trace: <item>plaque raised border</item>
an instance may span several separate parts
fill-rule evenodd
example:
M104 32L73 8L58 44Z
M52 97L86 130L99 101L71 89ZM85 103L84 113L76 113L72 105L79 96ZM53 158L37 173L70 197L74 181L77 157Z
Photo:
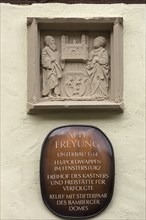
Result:
M113 196L115 181L115 159L113 147L111 142L104 132L98 128L94 126L86 125L68 125L64 126L58 127L49 132L44 140L43 144L42 145L41 155L40 164L40 183L42 198L44 202L44 203L49 210L56 215L62 218L69 219L86 219L94 217L98 215L104 211L107 207L111 201ZM98 211L94 212L94 214L88 214L86 213L87 216L83 215L78 216L70 215L68 216L60 213L59 208L57 212L56 209L57 208L51 208L47 201L46 200L45 190L44 181L44 173L43 175L44 167L44 157L47 158L46 152L46 148L48 148L48 146L46 147L47 142L49 137L55 132L58 130L58 131L62 129L75 129L92 129L95 131L99 132L105 139L110 147L109 151L112 153L110 153L111 159L111 163L110 161L111 166L109 169L111 181L110 184L111 185L109 193L108 202ZM63 206L62 209L64 209ZM57 135L58 137L58 132ZM106 146L106 141L105 144ZM48 162L50 162L49 160ZM51 148L51 145L50 146ZM52 156L51 157L52 159ZM50 165L51 167L51 164Z
M84 109L82 108L91 109L95 109L118 110L123 111L124 107L123 96L123 17L117 17L91 18L45 18L30 17L27 18L28 36L28 65L27 88L27 110L29 114L44 112L53 109ZM110 85L109 100L107 99L101 101L85 100L80 101L74 100L64 100L46 101L42 98L41 91L41 61L40 63L41 51L40 42L41 32L42 30L53 31L51 30L60 31L64 30L67 31L75 30L73 31L81 31L88 30L89 32L98 30L101 31L108 31L110 34Z

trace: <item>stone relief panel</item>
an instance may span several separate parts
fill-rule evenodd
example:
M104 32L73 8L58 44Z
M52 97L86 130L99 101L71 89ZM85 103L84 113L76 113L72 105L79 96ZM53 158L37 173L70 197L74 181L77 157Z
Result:
M68 33L61 32L47 33L43 32L41 36L41 93L43 99L52 101L55 100L96 100L100 101L104 100L108 100L109 96L110 82L110 53L109 34L105 32L101 33L67 32Z
M124 107L123 94L123 17L89 18L42 18L32 17L27 19L28 56L27 99L27 110L29 114L34 113L45 112L49 110L68 109L95 109L116 110L123 111Z
M51 36L47 35L44 39L45 46L42 51L42 60L43 74L43 78L42 83L43 81L42 88L42 96L55 97L61 96L60 95L60 79L62 78L63 74L59 61L60 61L60 55L58 51L55 43L55 39Z

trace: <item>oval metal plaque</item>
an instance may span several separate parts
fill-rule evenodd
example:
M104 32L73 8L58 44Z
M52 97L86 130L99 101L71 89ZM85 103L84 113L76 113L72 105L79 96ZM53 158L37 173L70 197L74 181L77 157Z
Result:
M46 138L43 144L41 156L40 171L41 192L45 204L52 212L61 217L68 218L84 218L91 217L100 213L107 207L112 197L114 185L114 155L111 143L102 131L92 126L78 126L67 126L58 128L52 131Z

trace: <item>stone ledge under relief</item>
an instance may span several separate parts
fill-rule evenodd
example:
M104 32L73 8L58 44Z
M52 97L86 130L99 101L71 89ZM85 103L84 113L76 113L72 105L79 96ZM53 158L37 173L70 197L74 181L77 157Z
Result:
M117 103L113 102L105 101L101 103L102 102L90 102L90 105L87 105L87 102L85 101L80 102L80 105L78 101L71 102L73 101L64 101L63 103L59 101L57 101L56 103L55 101L55 106L53 102L50 103L46 102L42 102L35 104L28 103L28 107L29 111L30 114L43 112L45 110L68 110L66 109L75 110L93 110L91 109L100 110L112 110L122 112L124 111L124 102Z
M36 18L28 18L27 25L28 23L28 113L32 113L36 110L65 108L68 109L80 109L84 108L91 109L115 109L123 110L123 79L122 56L122 18L118 18L100 18L84 19L62 18L58 19Z

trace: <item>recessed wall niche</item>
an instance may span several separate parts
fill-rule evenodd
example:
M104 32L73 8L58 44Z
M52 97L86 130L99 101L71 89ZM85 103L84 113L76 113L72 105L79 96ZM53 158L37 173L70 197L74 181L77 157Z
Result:
M123 110L123 79L122 36L122 32L123 28L122 24L123 18L94 18L90 19L76 18L56 18L52 19L48 18L27 18L28 34L28 113L34 113L51 109L84 109L82 108L92 109Z

